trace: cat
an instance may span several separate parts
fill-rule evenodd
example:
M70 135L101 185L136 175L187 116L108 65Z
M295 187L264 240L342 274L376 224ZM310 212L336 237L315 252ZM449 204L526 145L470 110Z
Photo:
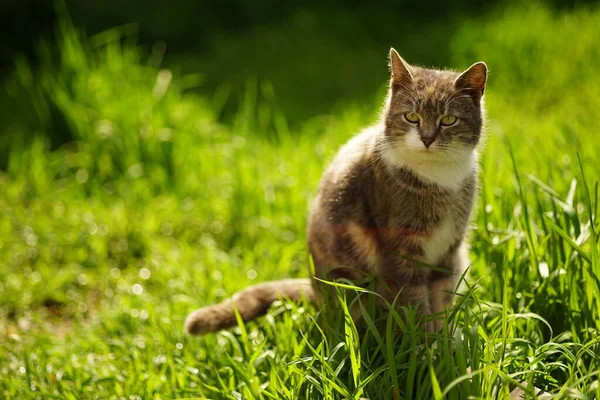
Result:
M324 174L310 213L307 232L309 249L314 262L315 276L321 280L347 279L353 282L362 282L369 277L376 292L390 304L398 297L396 305L412 305L420 316L442 313L451 302L458 279L468 265L467 229L476 193L478 148L481 141L484 118L483 96L487 77L487 65L480 61L461 73L410 66L392 47L389 54L391 75L389 89L379 122L348 141L340 150ZM191 313L184 322L186 331L193 335L225 329L237 325L234 307L244 322L265 314L271 303L280 298L296 300L303 298L316 302L323 298L325 285L314 279L289 279L255 285L241 291L225 302L201 308ZM424 325L429 333L440 329L443 320L438 318Z

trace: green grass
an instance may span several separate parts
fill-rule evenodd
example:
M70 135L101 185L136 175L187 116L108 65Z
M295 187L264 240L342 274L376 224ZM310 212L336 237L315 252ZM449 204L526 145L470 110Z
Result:
M600 78L597 73L600 10L576 10L557 15L538 5L489 14L486 20L468 21L450 41L456 69L483 58L490 66L487 141L481 164L481 188L471 236L472 266L443 331L426 337L416 329L413 310L403 309L391 315L381 332L370 322L361 341L344 308L333 312L285 303L274 304L267 317L232 330L199 338L186 337L181 326L187 313L198 306L220 300L252 282L308 275L309 263L304 234L307 211L322 172L339 145L375 118L379 105L350 106L336 114L313 118L291 132L268 83L249 81L240 108L231 124L223 125L216 119L224 103L225 89L203 98L187 90L198 82L196 76L178 76L152 66L118 29L83 41L66 21L57 44L41 49L48 57L35 69L20 61L2 91L0 203L0 389L3 398L257 398L274 399L319 398L422 399L506 398L514 383L528 382L561 398L591 399L600 397L600 270L597 223L600 133L596 120L600 106ZM367 311L372 295L360 295L361 306ZM340 288L342 298L353 290Z

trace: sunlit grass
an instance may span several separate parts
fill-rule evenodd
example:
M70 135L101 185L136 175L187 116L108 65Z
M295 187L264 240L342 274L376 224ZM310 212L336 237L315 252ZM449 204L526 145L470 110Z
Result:
M341 114L314 118L292 133L276 104L270 84L249 81L241 108L230 126L216 121L226 88L204 99L185 91L197 80L158 69L130 44L124 43L119 29L82 41L65 19L58 45L44 47L49 58L37 69L20 62L3 90L2 152L4 172L0 172L0 390L6 398L266 398L275 399L316 398L427 399L502 398L523 382L564 398L599 397L600 264L597 255L598 153L600 138L595 120L600 98L596 41L600 11L576 11L556 16L538 6L491 16L487 24L469 24L452 40L457 69L481 58L490 66L488 141L481 162L481 189L471 237L473 263L443 331L427 337L418 330L412 309L400 309L381 324L365 312L366 330L361 337L348 316L348 308L316 311L312 306L276 303L267 317L235 329L197 339L183 336L182 320L194 307L220 300L252 282L309 274L304 230L307 211L324 167L341 143L374 119L377 108L350 107ZM357 301L368 311L372 295L362 294ZM340 296L353 300L352 290L340 288Z

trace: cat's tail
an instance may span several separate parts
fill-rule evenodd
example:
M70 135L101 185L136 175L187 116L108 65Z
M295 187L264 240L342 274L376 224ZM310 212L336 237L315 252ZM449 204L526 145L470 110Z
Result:
M197 335L229 328L238 325L234 309L238 311L243 321L248 321L265 314L272 303L280 299L289 299L296 301L303 299L313 302L315 298L314 290L311 284L311 279L290 279L261 283L247 288L235 294L231 299L218 304L208 306L195 310L186 318L185 327L186 332L191 335Z

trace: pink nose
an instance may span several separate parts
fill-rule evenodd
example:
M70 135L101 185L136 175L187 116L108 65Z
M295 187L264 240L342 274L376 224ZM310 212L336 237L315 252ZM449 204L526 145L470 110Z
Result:
M431 144L435 141L435 138L421 138L422 141L426 147L427 148L429 148Z

